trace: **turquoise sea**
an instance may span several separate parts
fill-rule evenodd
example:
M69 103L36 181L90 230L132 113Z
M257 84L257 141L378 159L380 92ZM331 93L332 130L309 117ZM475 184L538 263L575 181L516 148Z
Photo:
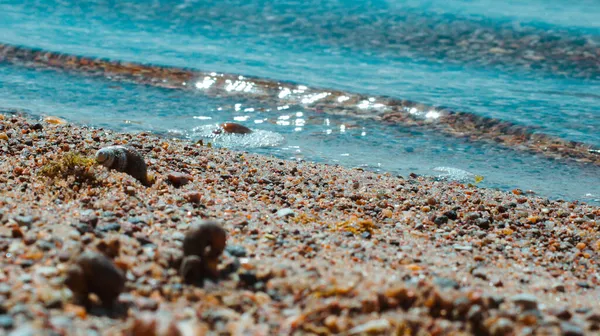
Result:
M0 43L75 55L164 66L184 67L209 72L235 74L277 82L284 81L307 87L410 100L429 106L438 106L515 123L552 136L600 147L600 7L596 1L492 1L442 0L414 1L308 0L304 1L222 0L86 1L54 0L26 1L0 0ZM228 136L206 139L217 145L290 159L314 161L389 172L404 176L413 173L473 183L475 174L485 177L480 187L531 190L545 197L600 203L600 166L552 159L513 148L441 134L430 129L383 123L377 120L312 109L254 96L227 95L209 96L200 90L185 91L124 82L55 70L29 67L0 61L0 108L24 109L35 114L58 116L77 123L123 131L151 131L163 135L196 140L206 138L217 123L235 121L256 130L251 136Z

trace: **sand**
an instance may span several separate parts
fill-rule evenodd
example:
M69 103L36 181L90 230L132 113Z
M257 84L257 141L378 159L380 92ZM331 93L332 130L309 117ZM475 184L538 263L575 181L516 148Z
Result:
M128 134L39 120L30 116L2 114L0 122L0 334L46 335L317 335L340 334L424 335L597 334L600 329L600 297L598 263L600 259L600 207L570 202L552 201L516 190L510 193L414 176L396 176L328 165L287 161L144 134ZM118 248L112 250L111 261L125 273L125 286L114 307L105 309L93 295L88 309L78 305L71 290L64 285L66 271L83 251L104 251L118 240ZM203 286L183 284L178 268L182 255L182 243L189 226L203 219L217 220L227 232L227 248L219 260L220 280L205 281ZM98 165L49 179L48 166L72 153L91 158L99 148L122 144L133 146L143 155L155 182L147 188L131 176ZM102 281L103 274L90 274L94 281Z

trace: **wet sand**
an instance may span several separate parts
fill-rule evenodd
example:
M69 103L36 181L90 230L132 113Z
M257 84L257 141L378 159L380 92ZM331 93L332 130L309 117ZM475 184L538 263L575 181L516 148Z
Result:
M2 114L0 124L0 334L29 335L199 335L203 334L264 335L392 334L397 335L562 335L598 334L600 329L600 297L598 263L600 259L600 208L579 203L551 201L515 190L511 193L482 189L457 183L435 181L416 176L401 177L327 165L293 162L145 134L124 134L66 124L56 124L19 115ZM116 265L126 272L125 287L112 311L96 302L87 310L73 302L73 293L63 285L66 271L81 252L97 250L118 240L120 247L111 257ZM227 232L227 247L219 262L222 280L205 282L203 287L183 284L178 272L184 236L190 225L202 219L216 219ZM99 148L128 143L144 156L155 182L148 188L130 176L95 165L82 178L66 175L51 179L43 175L48 165L73 152L91 158ZM177 187L183 173L190 181Z

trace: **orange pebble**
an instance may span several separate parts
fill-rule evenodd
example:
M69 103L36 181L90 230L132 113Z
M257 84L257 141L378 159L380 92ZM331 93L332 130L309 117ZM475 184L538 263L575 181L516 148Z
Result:
M66 124L66 121L57 117L50 116L43 119L48 123L58 125Z
M64 308L65 313L72 313L77 317L84 319L88 316L84 307L78 306L73 304L67 303Z

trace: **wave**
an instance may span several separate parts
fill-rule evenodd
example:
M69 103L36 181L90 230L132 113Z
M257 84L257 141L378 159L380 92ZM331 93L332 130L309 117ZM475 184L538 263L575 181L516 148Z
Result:
M383 96L370 96L336 90L313 88L300 84L260 78L246 77L242 75L200 71L195 69L159 66L155 65L117 61L99 58L92 58L0 43L0 61L32 68L42 68L73 72L82 75L102 77L114 81L121 81L177 90L195 91L213 97L247 97L275 106L297 105L316 112L357 118L370 119L386 123L429 129L450 136L464 138L470 141L486 142L521 151L526 151L538 154L554 159L575 161L600 166L600 150L588 144L567 140L539 132L535 128L516 124L501 120L453 110L439 106L431 106L407 100L396 99Z

